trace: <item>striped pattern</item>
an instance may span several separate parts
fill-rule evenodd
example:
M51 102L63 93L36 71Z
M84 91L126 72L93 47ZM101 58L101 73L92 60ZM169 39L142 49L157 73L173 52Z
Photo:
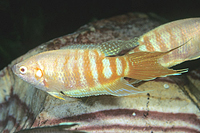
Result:
M184 44L184 43L188 44L177 49L165 56L164 55L162 59L160 59L161 66L162 65L166 67L170 67L181 63L185 61L194 59L199 58L199 54L198 54L200 47L200 42L199 44L200 36L200 18L193 18L189 19L185 19L171 22L164 25L162 25L148 32L139 38L138 43L139 41L139 46L130 52L131 53L142 51L147 51L151 52L154 51L165 52L175 48Z
M98 94L99 93L97 89L97 88L101 88L114 82L118 79L122 77L123 77L129 73L129 65L130 63L128 59L125 58L128 58L123 56L117 57L105 57L102 53L95 49L66 49L64 50L55 50L51 52L50 52L46 55L45 56L51 57L50 61L47 60L42 63L44 67L46 79L49 82L45 82L47 88L47 86L51 89L51 85L56 87L55 89L65 92L68 91L76 91L72 93L77 93L81 88L83 95L90 95L86 93L89 91L97 91L96 94Z

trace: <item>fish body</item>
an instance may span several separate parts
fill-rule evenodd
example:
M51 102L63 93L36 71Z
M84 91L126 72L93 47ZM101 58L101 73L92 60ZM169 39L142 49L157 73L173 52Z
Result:
M139 36L138 42L139 46L132 50L130 53L139 52L143 51L150 52L156 51L161 52L165 52L167 51L175 48L185 43L187 44L183 46L178 49L175 50L170 53L163 56L159 61L160 64L165 67L171 67L181 63L188 60L192 60L196 59L200 57L200 18L187 18L189 19L184 19L171 22L160 26L146 33L140 37Z
M129 54L126 54L122 56L112 56L118 53L122 49L134 46L137 46L137 44L131 44L130 41L120 41L124 43L115 43L111 42L107 42L102 45L75 45L64 48L66 49L55 50L44 52L31 57L30 58L15 65L12 69L15 74L24 80L32 84L36 87L47 92L55 97L60 98L60 94L73 97L82 97L96 95L104 95L124 96L133 94L138 93L142 93L138 89L134 87L125 80L124 77L134 78L140 80L149 80L153 79L157 77L161 77L169 75L179 74L186 71L178 71L166 68L160 65L157 60L168 52L141 52ZM118 50L119 46L122 48Z

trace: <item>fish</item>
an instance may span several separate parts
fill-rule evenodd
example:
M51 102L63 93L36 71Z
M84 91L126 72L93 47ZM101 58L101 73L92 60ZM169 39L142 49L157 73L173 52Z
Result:
M187 19L183 19L170 22L157 27L157 28L151 30L138 38L138 42L139 46L129 52L129 53L142 52L140 51L151 52L155 51L160 52L165 52L172 49L176 48L185 43L187 44L182 47L178 49L176 49L168 54L165 55L158 61L162 66L167 67L171 67L186 61L197 59L200 57L200 18L185 18Z
M125 41L121 40L105 42L99 45L94 44L84 45L73 45L67 46L62 49L43 52L33 56L17 64L12 67L12 71L19 77L27 82L57 98L63 99L63 96L76 97L81 97L101 95L126 96L143 92L129 83L125 78L126 77L139 80L150 80L154 79L158 77L163 77L171 75L178 75L182 73L187 72L187 69L177 70L170 69L162 66L158 61L161 57L172 52L182 46L173 49L166 52L145 52L127 53L123 55L117 55L123 50L133 48L133 49L139 45L137 39L130 39L132 40Z

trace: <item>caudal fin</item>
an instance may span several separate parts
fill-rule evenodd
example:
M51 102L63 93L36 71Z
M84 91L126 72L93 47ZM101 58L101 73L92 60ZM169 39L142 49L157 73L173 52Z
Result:
M169 52L141 52L125 55L128 56L129 60L131 66L129 74L126 76L128 77L140 80L149 80L153 79L157 77L165 77L171 75L178 75L180 74L188 71L187 69L177 70L169 69L165 67L164 67L158 63L159 58L160 58L164 55L165 55L172 51L167 51Z

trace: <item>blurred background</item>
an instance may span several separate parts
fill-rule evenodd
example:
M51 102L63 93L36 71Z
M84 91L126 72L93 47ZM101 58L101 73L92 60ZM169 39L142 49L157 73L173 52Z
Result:
M107 18L131 12L152 13L157 15L163 18L166 22L184 18L193 17L200 17L200 0L178 0L174 1L170 0L166 1L156 0L121 0L116 1L100 0L89 0L85 1L81 0L50 0L46 1L42 0L0 0L0 70L7 66L11 61L20 56L24 54L29 50L37 46L54 38L62 36L76 31L79 27L96 20Z

